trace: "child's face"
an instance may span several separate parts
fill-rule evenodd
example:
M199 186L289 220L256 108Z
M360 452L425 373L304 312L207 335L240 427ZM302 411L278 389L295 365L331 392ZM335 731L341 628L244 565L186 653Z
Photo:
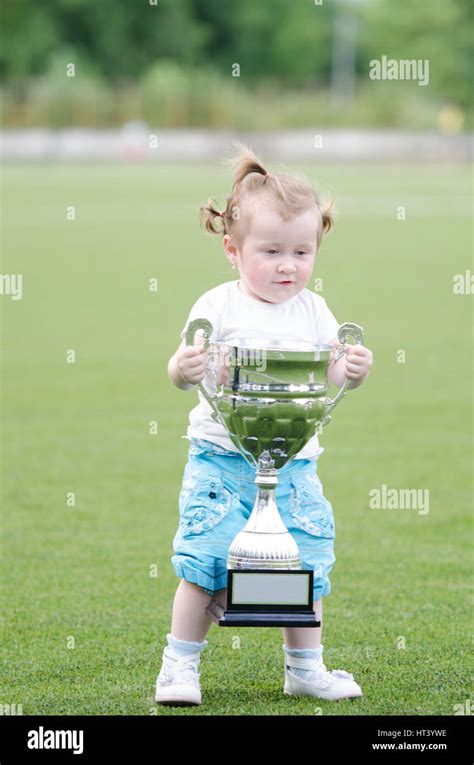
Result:
M241 248L237 247L229 235L224 235L224 247L229 261L238 265L240 276L240 286L245 293L263 302L280 303L293 297L306 287L313 269L317 246L317 235L320 217L316 208L312 207L288 220L282 218L271 201L263 200L253 200L241 208L242 223L249 220L249 225L245 232Z

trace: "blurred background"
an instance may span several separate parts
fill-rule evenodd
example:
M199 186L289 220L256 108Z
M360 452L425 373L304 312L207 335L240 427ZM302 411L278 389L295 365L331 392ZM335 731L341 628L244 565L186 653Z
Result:
M398 0L289 0L223 2L219 0L145 0L136 3L123 0L48 0L39 4L26 0L4 0L2 16L3 42L0 57L0 78L4 107L3 127L117 127L135 119L162 128L208 127L213 129L266 130L307 128L317 125L340 127L398 127L456 132L472 126L472 4L467 0ZM368 77L369 62L382 54L395 59L427 59L431 62L429 87L391 81L372 82ZM74 84L65 76L68 63L76 65Z
M281 638L274 630L234 630L241 642L237 651L226 631L211 627L211 657L202 672L204 705L190 710L156 710L154 688L178 580L170 563L188 443L183 437L197 393L176 390L167 378L167 366L192 305L206 290L237 277L224 256L221 241L199 231L198 206L212 195L222 210L232 180L219 161L239 138L259 153L270 172L298 171L336 198L337 224L322 244L309 287L322 294L338 320L361 324L375 364L366 384L346 397L320 439L325 449L317 469L334 510L337 534L331 593L325 604L323 641L327 666L350 670L367 692L355 707L318 700L324 714L454 714L469 701L470 620L466 602L471 574L472 432L472 171L470 153L472 122L472 2L466 0L107 0L3 0L0 62L2 187L2 542L4 683L0 703L23 704L23 714L315 714L311 697L288 704L282 693ZM383 487L429 491L430 510L369 508L369 492ZM372 62L413 61L418 79L371 79Z

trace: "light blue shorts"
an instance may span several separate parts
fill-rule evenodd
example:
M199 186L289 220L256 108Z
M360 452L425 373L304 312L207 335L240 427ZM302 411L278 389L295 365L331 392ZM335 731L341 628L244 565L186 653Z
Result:
M226 450L218 445L202 439L192 438L189 445L188 461L185 467L179 499L180 524L173 540L174 556L170 559L177 576L198 585L211 596L227 587L227 557L229 546L236 535L245 525L251 513L256 498L255 469L251 467L240 453ZM332 505L323 495L322 485L316 473L316 458L293 460L279 471L275 497L282 520L298 545L303 569L314 569L314 601L329 594L331 588L328 575L335 561L334 552L335 528Z

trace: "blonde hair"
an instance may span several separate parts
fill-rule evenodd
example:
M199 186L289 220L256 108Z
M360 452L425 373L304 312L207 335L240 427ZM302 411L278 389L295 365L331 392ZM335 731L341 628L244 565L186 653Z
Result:
M231 193L227 198L225 209L219 212L214 198L210 197L207 203L201 205L199 210L201 225L209 234L229 234L237 243L242 244L245 232L240 213L242 202L250 196L258 195L275 201L278 211L285 220L315 205L320 215L317 237L317 250L319 247L322 236L330 231L334 224L334 198L321 200L309 181L302 174L270 174L256 155L249 147L239 142L234 143L235 152L233 156L223 161L233 169L233 184Z

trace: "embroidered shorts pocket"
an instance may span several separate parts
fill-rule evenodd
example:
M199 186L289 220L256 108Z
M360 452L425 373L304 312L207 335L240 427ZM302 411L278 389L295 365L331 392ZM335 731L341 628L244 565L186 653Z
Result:
M289 511L296 526L314 536L330 539L335 539L335 530L333 512L331 504L323 495L321 482L317 476L310 473L291 477L291 491L289 505Z
M239 494L225 487L221 476L217 473L204 472L188 464L179 498L180 522L183 539L204 533L212 529L229 513L235 502L239 502Z
M206 452L206 447L202 443L197 441L193 439L190 444L188 450L188 456L195 456L203 454Z
M232 452L222 447L215 443L193 437L189 446L188 454L193 457L202 455L209 456L216 455L234 456L239 456L239 452Z

